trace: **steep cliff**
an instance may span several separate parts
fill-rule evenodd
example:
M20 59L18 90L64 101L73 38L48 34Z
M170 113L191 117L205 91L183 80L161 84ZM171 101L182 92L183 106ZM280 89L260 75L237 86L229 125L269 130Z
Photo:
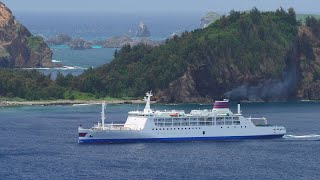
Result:
M298 53L299 62L298 66L299 70L299 86L297 92L297 99L312 100L320 100L320 38L312 31L310 27L302 26L299 29L299 55Z
M0 67L18 68L27 67L49 67L53 66L51 60L52 56L52 52L42 38L34 36L21 24L17 21L8 8L0 1Z

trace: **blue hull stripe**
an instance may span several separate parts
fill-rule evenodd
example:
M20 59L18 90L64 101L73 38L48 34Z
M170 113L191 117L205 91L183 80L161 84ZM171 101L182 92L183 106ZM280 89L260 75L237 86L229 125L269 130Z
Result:
M210 137L189 137L169 138L146 138L126 139L82 139L80 140L79 138L79 143L124 143L143 142L161 142L180 141L201 141L214 140L218 141L225 140L230 140L249 139L265 139L280 138L284 136L284 134L278 134L276 135L268 135L248 136L230 136Z

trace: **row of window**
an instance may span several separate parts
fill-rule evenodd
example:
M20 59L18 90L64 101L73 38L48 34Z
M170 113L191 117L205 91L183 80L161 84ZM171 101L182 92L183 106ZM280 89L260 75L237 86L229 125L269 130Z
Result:
M181 117L179 118L176 117L172 118L155 118L154 121L162 122L167 121L212 121L216 119L217 120L239 120L239 117L237 116L235 117L216 117L200 118L184 118L186 117L182 118Z
M171 123L173 122L155 122L155 126L159 127L163 127L180 126L206 126L223 125L240 125L240 121L216 121L216 123L214 122L185 122L181 123L177 122Z
M201 129L201 127L192 127L190 128L154 128L151 130L186 130L197 129ZM242 125L241 128L246 128L246 126L243 127ZM234 126L234 128L237 128L237 126ZM228 125L227 128L230 128ZM223 126L220 127L223 128Z
M190 129L188 130L195 129L201 129L201 127L193 127L191 128L154 128L151 130L185 130Z

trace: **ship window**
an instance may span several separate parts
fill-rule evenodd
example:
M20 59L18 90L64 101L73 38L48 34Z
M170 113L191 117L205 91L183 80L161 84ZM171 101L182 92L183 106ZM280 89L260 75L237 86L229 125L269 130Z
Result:
M203 136L205 133L205 131L203 131Z
M157 129L156 128L156 130L157 130Z
M185 129L187 129L186 127Z
M221 128L223 128L222 125Z
M246 126L245 127L246 129Z
M179 128L178 129L179 131Z
M175 128L174 129L175 131Z
M154 130L153 128L152 130Z

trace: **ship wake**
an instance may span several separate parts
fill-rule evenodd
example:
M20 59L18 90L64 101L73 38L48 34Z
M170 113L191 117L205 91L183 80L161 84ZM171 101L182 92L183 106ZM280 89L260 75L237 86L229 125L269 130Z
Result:
M307 135L285 135L284 138L288 140L315 140L320 141L320 135L316 134L311 134Z

